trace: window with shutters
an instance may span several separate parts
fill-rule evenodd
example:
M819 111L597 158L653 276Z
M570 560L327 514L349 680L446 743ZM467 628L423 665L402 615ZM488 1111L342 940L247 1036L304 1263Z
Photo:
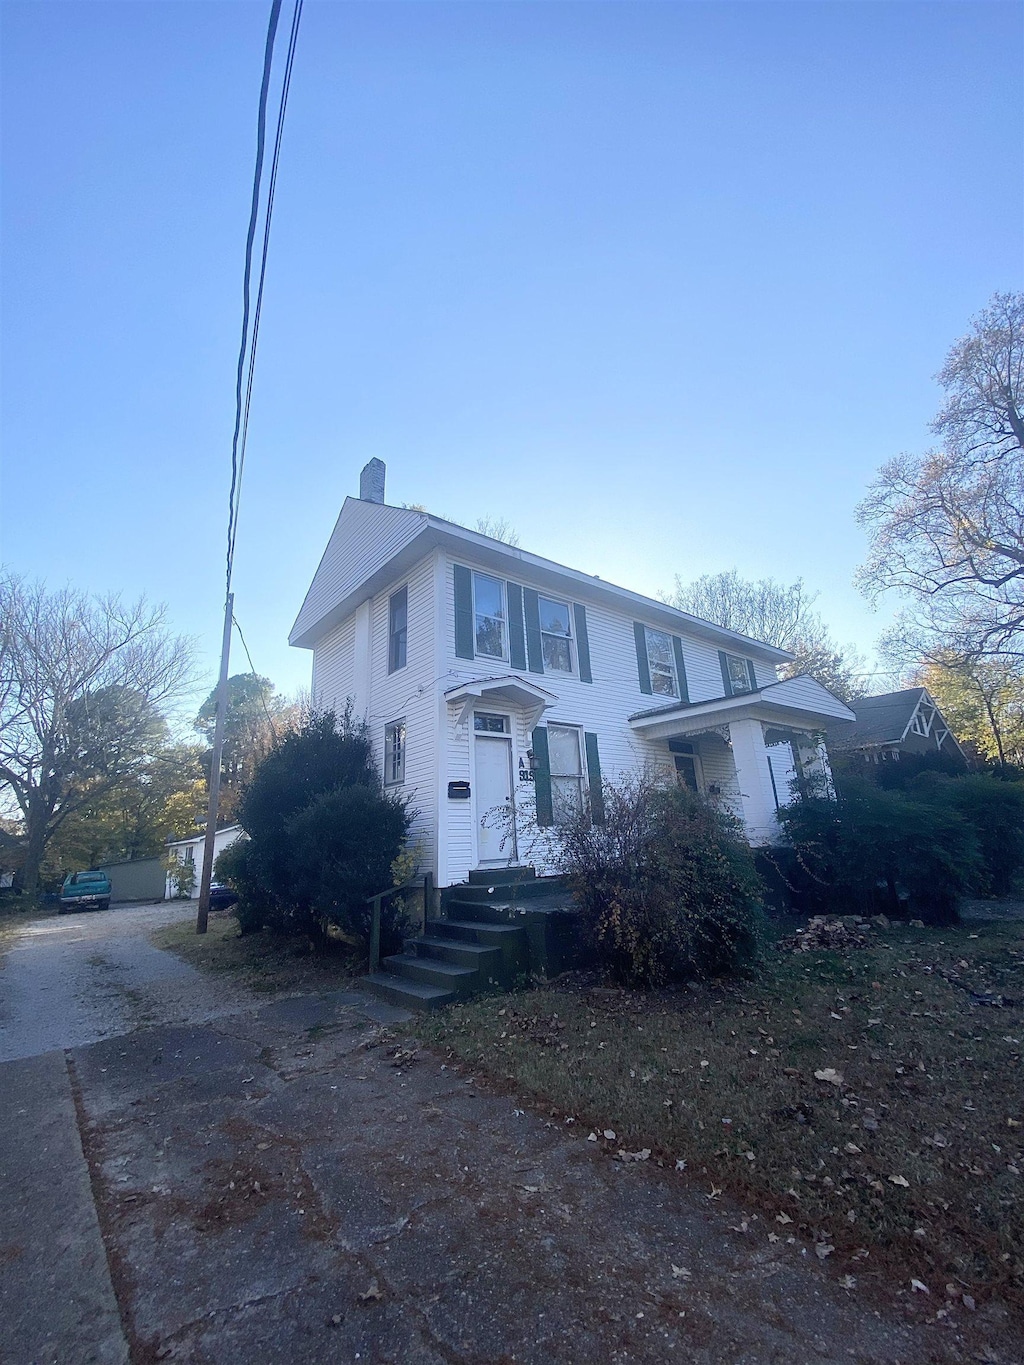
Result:
M543 663L545 671L573 672L572 614L568 603L539 596L538 601Z
M403 784L405 779L406 721L402 719L385 725L384 783L389 786Z
M646 627L645 633L648 663L652 692L657 695L676 697L680 695L671 634Z
M503 581L481 573L473 573L474 603L475 649L476 655L507 660L508 654L507 616L505 586Z
M751 667L745 657L726 654L725 657L730 687L732 695L749 692L754 690L751 678Z
M554 825L565 824L578 816L583 807L583 773L580 732L574 727L547 725L552 805L552 818Z
M403 587L389 597L389 623L388 672L392 673L406 666L407 660L408 596L408 587Z

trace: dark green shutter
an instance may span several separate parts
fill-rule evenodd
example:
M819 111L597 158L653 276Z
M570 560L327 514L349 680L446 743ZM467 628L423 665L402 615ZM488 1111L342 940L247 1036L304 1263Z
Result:
M758 686L754 664L752 660L748 659L746 661L750 685L752 691L758 691Z
M534 757L534 780L536 811L536 819L538 826L545 827L553 824L552 789L547 727L537 726L532 733L532 745Z
M681 639L672 635L672 641L679 691L680 701L689 702L687 679Z
M523 593L528 664L529 671L542 674L544 670L540 624L538 594L534 589L524 588Z
M455 624L455 650L457 657L472 660L475 656L472 583L472 575L470 570L464 566L454 565Z
M642 623L634 622L634 630L639 683L641 692L649 695L653 695L647 650L646 629Z
M718 650L724 691L724 696L732 696L733 692L730 674L728 664L728 657L724 651Z
M590 799L591 817L595 823L601 824L605 823L605 813L598 747L597 733L585 732L584 738Z
M510 662L513 669L526 669L526 650L523 611L523 591L520 585L508 581L506 587L509 633Z
M574 603L573 606L579 674L581 681L589 684L593 682L591 664L586 612L582 604Z

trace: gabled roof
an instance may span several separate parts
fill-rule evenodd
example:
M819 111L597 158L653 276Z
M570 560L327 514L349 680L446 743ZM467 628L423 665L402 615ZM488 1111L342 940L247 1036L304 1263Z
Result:
M582 602L594 602L623 609L665 629L704 638L720 648L734 650L775 664L792 659L791 653L716 625L660 602L426 513L347 497L288 639L290 644L310 649L364 600L386 587L438 545L504 576L526 575L535 584Z
M922 686L895 692L860 698L855 704L856 724L836 734L835 739L844 747L856 747L898 743L904 739L919 704L926 691Z

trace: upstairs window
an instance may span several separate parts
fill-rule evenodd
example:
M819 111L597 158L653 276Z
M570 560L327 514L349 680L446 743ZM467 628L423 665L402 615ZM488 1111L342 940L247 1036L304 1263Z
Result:
M504 582L484 574L473 573L474 593L475 650L477 655L505 660L508 656L507 629L507 614Z
M646 628L647 659L650 675L652 694L676 698L679 694L672 638L667 632Z
M389 602L388 672L392 673L405 667L407 662L408 591L407 587L403 587L391 595Z
M389 786L403 784L405 779L406 724L404 719L385 725L384 783Z
M722 667L722 679L725 683L726 696L739 696L739 692L755 692L757 684L754 675L754 666L749 659L745 659L738 654L727 654L723 651L721 655Z
M538 602L544 671L561 671L569 673L573 672L573 655L571 613L567 603L539 596Z

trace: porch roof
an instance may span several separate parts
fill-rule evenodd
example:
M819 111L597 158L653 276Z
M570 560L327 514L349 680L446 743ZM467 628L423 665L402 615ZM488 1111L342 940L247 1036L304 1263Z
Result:
M679 702L635 713L628 719L633 730L651 739L668 738L682 734L692 734L730 721L748 718L801 728L822 730L839 722L855 722L855 714L825 687L806 674L771 684L751 692L694 702Z
M459 706L456 723L462 723L478 701L510 704L524 709L529 728L533 728L545 710L555 704L558 699L555 694L520 676L510 674L496 677L486 677L462 683L445 691L445 700L451 706Z

